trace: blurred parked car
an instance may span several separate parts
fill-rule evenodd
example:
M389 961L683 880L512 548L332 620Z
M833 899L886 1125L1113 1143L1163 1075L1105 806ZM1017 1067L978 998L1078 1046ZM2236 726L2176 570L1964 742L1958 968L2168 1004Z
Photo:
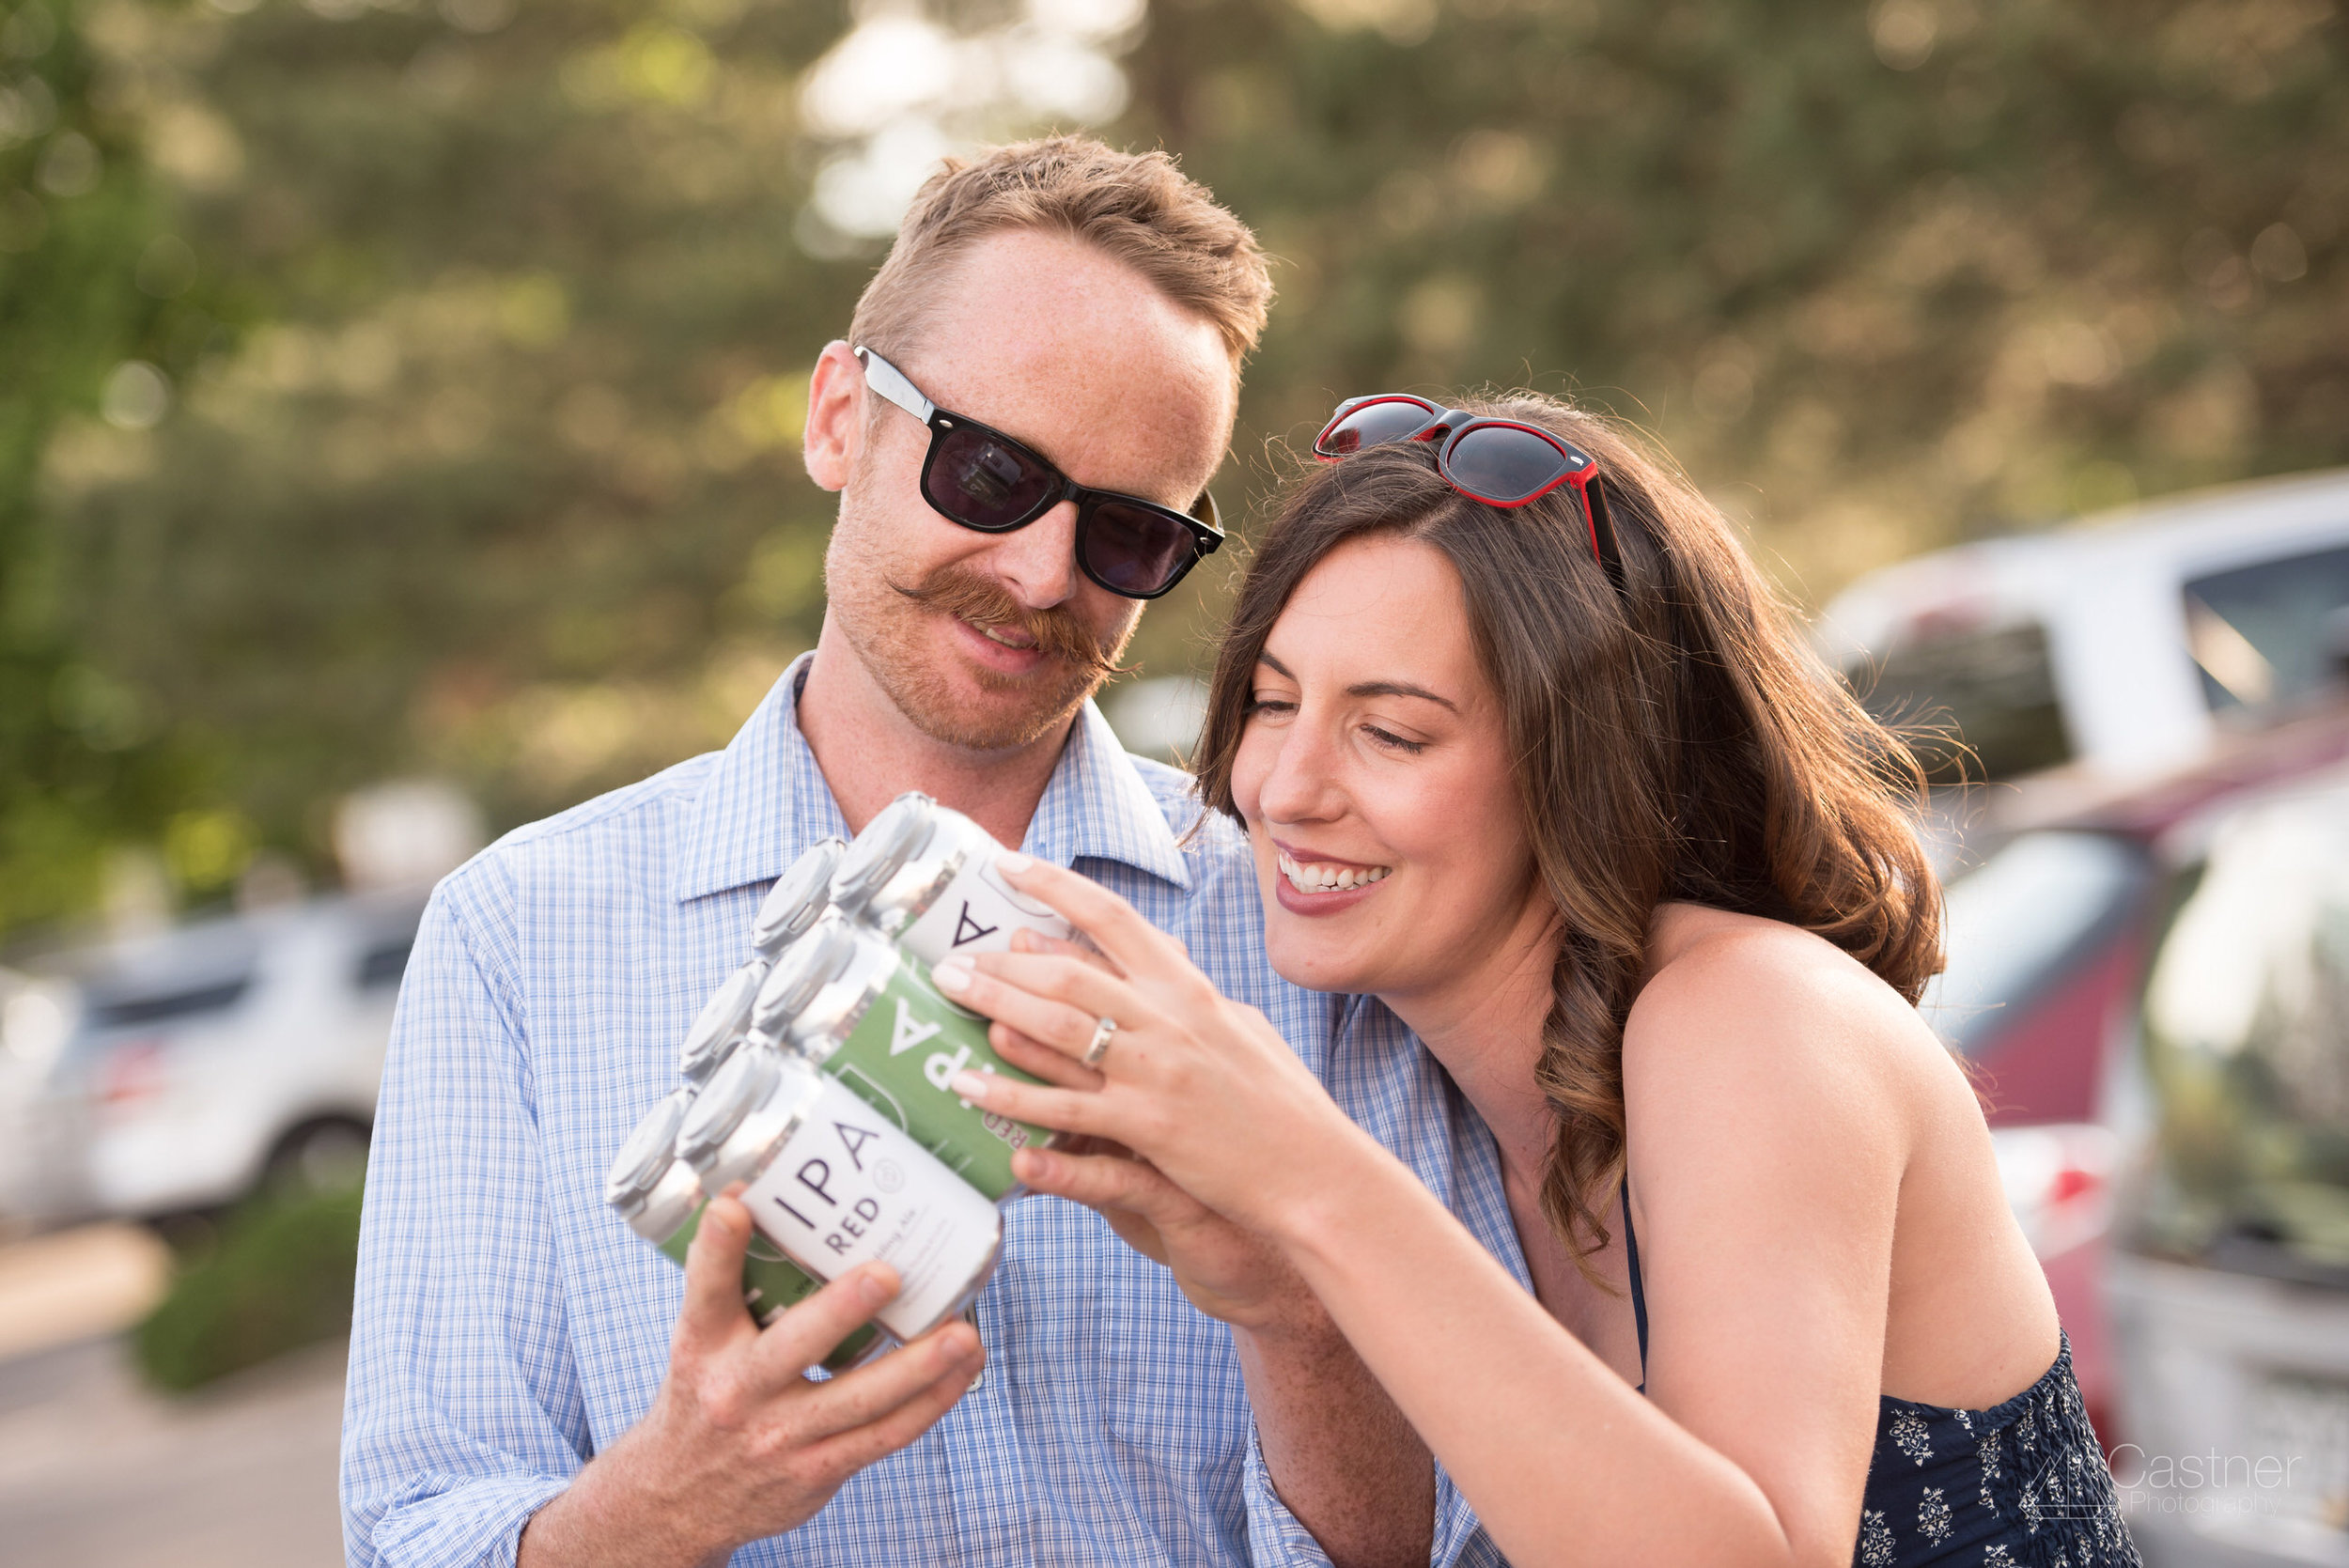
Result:
M1985 846L2005 830L1999 817L2016 807L2045 813L2038 798L2142 781L2193 761L2232 722L2266 722L2329 700L2341 688L2349 651L2349 471L2231 488L2130 509L2082 527L1978 542L1917 557L1862 577L1827 606L1818 629L1823 651L1880 717L1945 727L1963 738L1966 753L1946 746L1935 759L1938 782L2030 780L2026 790L1943 796L1960 814L1951 830Z
M2238 802L2181 842L2162 901L2168 910L2146 986L2138 1078L2149 1137L2142 1164L2122 1187L2109 1283L2127 1449L2115 1456L2137 1540L2155 1565L2349 1564L2349 768Z
M397 993L421 910L419 900L407 895L327 899L196 924L79 956L52 976L19 985L0 1019L0 1212L45 1225L103 1216L154 1219L224 1206L274 1177L318 1186L354 1177L362 1166Z
M2021 827L1980 864L1947 884L1947 968L1927 992L1923 1015L1967 1063L1986 1102L2007 1192L2046 1271L2072 1343L2084 1401L2106 1441L2132 1434L2115 1407L2117 1386L2105 1293L2114 1182L2131 1119L2124 1074L2153 944L2175 896L2176 858L2191 851L2201 826L2248 801L2338 768L2349 758L2349 708L2337 707L2268 729L2226 737L2201 763L2150 784L2109 790L2104 799Z

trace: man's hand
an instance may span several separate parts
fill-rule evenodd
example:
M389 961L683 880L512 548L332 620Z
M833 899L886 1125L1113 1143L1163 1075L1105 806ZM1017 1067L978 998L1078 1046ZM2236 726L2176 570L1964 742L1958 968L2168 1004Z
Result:
M740 1299L740 1270L752 1230L748 1211L731 1196L710 1203L688 1254L686 1299L675 1331L669 1370L652 1409L526 1525L518 1568L581 1568L606 1563L642 1568L722 1562L737 1545L795 1528L816 1514L851 1475L919 1437L954 1405L979 1371L985 1357L974 1331L959 1319L871 1364L820 1383L803 1374L896 1292L897 1279L886 1265L869 1264L838 1279L760 1331Z

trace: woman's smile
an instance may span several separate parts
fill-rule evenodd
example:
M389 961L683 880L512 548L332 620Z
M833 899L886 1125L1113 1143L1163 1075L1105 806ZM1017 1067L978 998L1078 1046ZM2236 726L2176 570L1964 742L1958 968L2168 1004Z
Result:
M1273 890L1283 908L1301 915L1317 916L1336 914L1358 905L1392 873L1392 866L1339 860L1273 839L1278 872Z

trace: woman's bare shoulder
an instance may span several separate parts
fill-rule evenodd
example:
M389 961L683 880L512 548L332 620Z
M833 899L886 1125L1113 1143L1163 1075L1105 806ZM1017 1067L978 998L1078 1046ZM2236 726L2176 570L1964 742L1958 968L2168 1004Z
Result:
M1650 972L1626 1022L1624 1049L1626 1095L1641 1087L1669 1093L1693 1077L1738 1079L1742 1092L1821 1107L1822 1097L1857 1109L1913 1091L1919 1075L1955 1075L1947 1054L1907 1001L1854 957L1815 934L1786 923L1689 905L1661 908L1652 930Z

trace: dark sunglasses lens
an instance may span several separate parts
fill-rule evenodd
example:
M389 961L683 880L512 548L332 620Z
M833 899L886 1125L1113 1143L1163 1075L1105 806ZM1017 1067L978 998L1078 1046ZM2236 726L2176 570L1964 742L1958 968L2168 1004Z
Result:
M1148 596L1160 592L1180 576L1196 552L1191 531L1170 515L1118 502L1105 502L1089 508L1077 542L1086 567L1103 584L1123 595Z
M1558 448L1528 431L1503 427L1483 427L1470 429L1450 446L1446 458L1452 482L1477 497L1503 505L1525 501L1569 472L1569 461Z
M1419 404L1398 399L1387 399L1365 405L1344 417L1329 431L1316 449L1326 457L1343 457L1377 444L1407 439L1429 422L1432 411Z
M943 514L976 529L992 530L1013 527L1035 510L1052 486L1053 474L1027 455L980 431L959 427L939 438L925 482L927 499Z

